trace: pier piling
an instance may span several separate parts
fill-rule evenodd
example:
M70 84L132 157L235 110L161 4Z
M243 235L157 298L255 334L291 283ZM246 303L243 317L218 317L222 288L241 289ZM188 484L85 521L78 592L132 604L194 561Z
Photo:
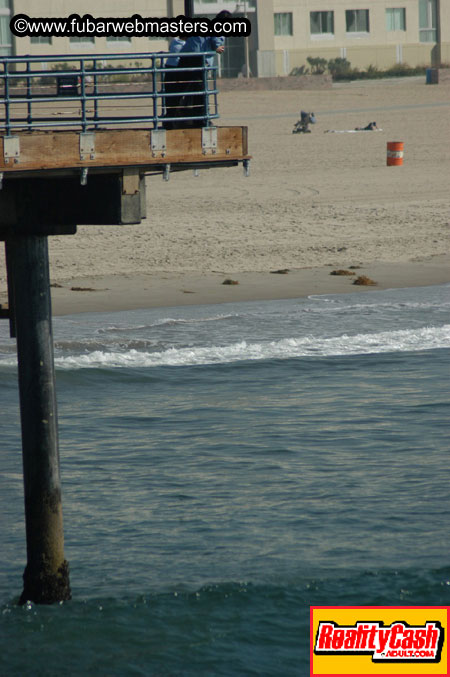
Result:
M48 249L48 237L31 235L12 238L7 241L6 254L12 279L13 309L16 329L22 440L27 556L27 564L23 575L24 587L19 602L51 603L66 600L71 598L68 564L64 557L64 544L59 457L57 414L52 331Z
M166 62L171 53L150 53L5 57L0 60L0 241L5 241L8 290L8 307L0 306L0 319L10 319L10 337L17 337L17 346L22 440L27 556L21 605L28 601L47 604L70 599L69 567L64 555L64 544L49 270L48 235L74 235L79 225L102 225L115 226L139 224L146 218L146 177L159 174L165 177L180 171L237 166L250 160L246 127L217 126L218 113L216 67L208 65L209 52L202 52L205 113L198 117L195 107L171 119L167 114L167 101L172 95L165 90ZM103 80L133 73L146 76L153 84L131 92L127 86L118 91L115 84ZM81 86L62 102L59 91L53 92L56 68L61 77L79 77ZM186 15L192 14L192 2L186 2ZM27 87L23 89L22 70L26 71ZM120 64L124 59L132 64L124 70ZM67 117L55 119L53 115L67 113ZM50 103L55 110L49 117Z

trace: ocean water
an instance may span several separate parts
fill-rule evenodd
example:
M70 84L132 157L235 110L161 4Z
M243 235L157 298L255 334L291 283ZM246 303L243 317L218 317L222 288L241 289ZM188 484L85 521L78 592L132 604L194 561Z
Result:
M26 559L15 343L8 338L6 322L0 326L0 392L2 448L0 474L0 674L7 676L100 675L104 676L309 675L309 605L450 605L450 483L449 430L450 286L431 287L312 297L294 300L73 315L54 319L66 551L71 566L72 602L51 606L16 606Z

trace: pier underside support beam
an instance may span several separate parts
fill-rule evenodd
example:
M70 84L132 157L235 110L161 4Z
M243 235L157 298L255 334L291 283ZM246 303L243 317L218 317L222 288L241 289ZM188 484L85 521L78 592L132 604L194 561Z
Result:
M6 254L11 275L13 304L17 341L20 404L21 416L27 552L27 564L23 575L24 586L20 601L21 605L28 601L47 604L70 599L69 568L64 556L64 542L59 459L58 432L52 330L48 248L47 236L23 235L9 238L6 242Z

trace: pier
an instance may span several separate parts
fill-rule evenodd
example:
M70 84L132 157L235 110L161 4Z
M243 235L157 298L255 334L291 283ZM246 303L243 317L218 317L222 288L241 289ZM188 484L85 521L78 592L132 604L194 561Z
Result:
M247 127L219 125L216 67L209 65L209 53L204 53L191 83L186 68L170 68L171 79L179 73L181 83L175 92L164 90L168 53L11 57L0 59L0 240L5 242L9 305L0 309L0 318L9 319L11 336L17 339L19 389L21 414L27 559L20 602L51 603L70 599L69 567L64 555L64 544L48 252L49 235L75 235L78 224L107 225L138 224L146 215L145 176L154 176L168 180L173 172L242 165L248 175Z

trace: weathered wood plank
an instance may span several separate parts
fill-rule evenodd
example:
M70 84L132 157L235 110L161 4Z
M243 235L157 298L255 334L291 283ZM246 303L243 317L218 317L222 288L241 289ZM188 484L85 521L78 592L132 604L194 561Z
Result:
M166 130L166 149L151 151L151 131L142 129L117 129L99 130L94 133L95 152L92 159L89 153L81 160L80 151L80 133L76 131L39 130L19 132L13 135L19 137L20 155L17 162L12 159L5 161L4 154L4 137L0 136L0 172L13 172L85 167L104 167L145 166L185 162L205 162L231 160L242 160L247 158L247 129L243 127L217 127L217 147L214 151L210 149L202 150L202 129Z

